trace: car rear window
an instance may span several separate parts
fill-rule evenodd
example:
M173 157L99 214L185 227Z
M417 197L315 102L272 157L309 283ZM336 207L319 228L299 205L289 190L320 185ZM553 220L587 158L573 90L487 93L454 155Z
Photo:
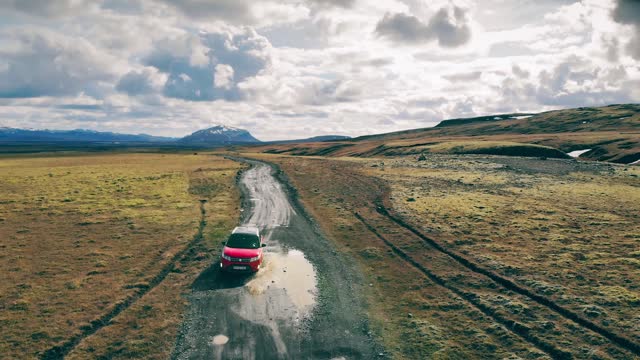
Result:
M260 242L258 236L250 234L244 234L238 233L236 234L232 234L227 241L226 246L233 248L256 249L260 247Z

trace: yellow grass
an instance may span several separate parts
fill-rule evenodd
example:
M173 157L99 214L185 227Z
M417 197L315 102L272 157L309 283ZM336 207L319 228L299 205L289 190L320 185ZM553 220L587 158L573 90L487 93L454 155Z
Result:
M0 353L12 358L30 358L76 334L91 321L112 309L114 305L142 288L191 241L196 232L200 219L199 198L209 199L209 220L207 244L212 245L214 232L230 228L237 217L237 195L233 187L234 177L239 167L233 162L208 155L148 154L104 154L98 155L0 158L0 239L0 266L4 280L0 285L0 329ZM162 329L164 336L152 343L145 356L164 356L170 351L182 306L181 294L188 290L189 276L171 276L166 279L172 290L159 295L162 285L140 300L155 310L144 316L149 326L142 330L135 326L115 326L116 332L105 339L100 331L87 340L98 339L97 343L104 345L113 337L122 349L132 344L122 344L122 337L133 331L142 341ZM203 177L217 188L205 194L194 193L192 185ZM129 316L125 310L117 319ZM99 353L106 349L98 347L93 350ZM201 269L205 264L192 264Z
M601 307L604 313L594 320L607 324L615 323L619 328L640 338L640 330L634 325L640 291L631 284L639 282L640 267L631 251L636 249L640 235L640 194L637 168L618 167L611 171L593 172L572 172L567 174L515 172L504 168L492 168L472 160L447 158L435 168L398 160L387 161L386 171L373 169L368 171L391 182L393 205L424 230L446 241L449 247L468 255L492 269L515 278L535 289L549 292L549 296L581 313L585 304Z

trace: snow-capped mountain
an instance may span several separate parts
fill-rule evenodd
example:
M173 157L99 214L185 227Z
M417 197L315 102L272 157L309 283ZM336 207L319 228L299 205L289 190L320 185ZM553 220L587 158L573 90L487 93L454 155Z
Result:
M179 140L180 143L192 145L220 145L233 144L256 143L261 141L255 138L246 130L223 125L217 125L209 128L197 131Z

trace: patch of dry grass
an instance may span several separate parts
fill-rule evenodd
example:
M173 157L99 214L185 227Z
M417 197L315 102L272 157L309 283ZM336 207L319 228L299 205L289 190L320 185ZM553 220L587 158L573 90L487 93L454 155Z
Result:
M208 198L209 215L204 252L198 260L210 259L205 250L213 247L213 239L221 229L228 230L236 220L238 210L237 195L232 184L239 166L233 162L208 155L148 154L103 154L99 155L43 157L5 157L0 159L0 236L0 265L4 280L0 286L0 329L0 353L12 358L31 358L68 339L121 301L142 288L190 242L196 232L200 218L199 198ZM80 347L95 354L105 353L107 343L112 354L126 359L129 350L136 348L134 338L145 346L137 351L138 357L166 357L173 343L183 301L180 297L203 264L193 261L168 276L160 285L115 319L114 323L85 340Z
M419 162L404 160L386 161L386 171L369 170L392 183L392 203L402 214L425 231L446 242L447 246L502 274L513 278L607 327L640 340L637 315L640 278L635 256L631 255L640 240L640 181L638 168L613 167L605 164L585 164L574 171L545 172L507 165L496 166L489 161L478 162L463 158L441 158L432 162ZM549 161L544 163L562 169L564 162ZM599 312L585 310L591 306L598 307Z

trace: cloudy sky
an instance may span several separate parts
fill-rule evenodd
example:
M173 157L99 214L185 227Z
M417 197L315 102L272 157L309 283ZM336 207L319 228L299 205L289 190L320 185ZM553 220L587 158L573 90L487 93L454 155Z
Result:
M357 135L431 126L443 119L508 112L545 110L616 103L640 102L640 0L629 0L280 0L0 0L0 126L31 128L70 129L78 128L179 137L217 123L246 128L262 140L298 138L323 134Z

